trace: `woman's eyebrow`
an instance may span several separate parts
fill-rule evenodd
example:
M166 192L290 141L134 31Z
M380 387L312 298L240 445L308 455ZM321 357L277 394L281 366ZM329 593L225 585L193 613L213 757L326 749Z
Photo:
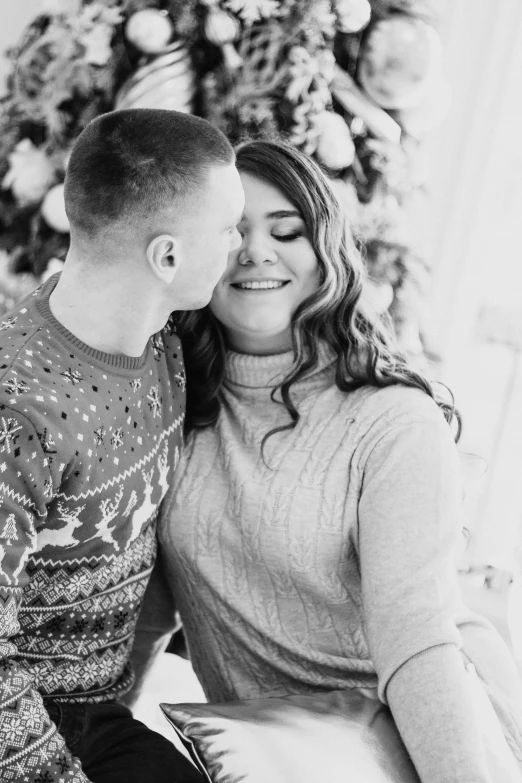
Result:
M270 219L277 219L289 217L296 217L301 218L300 213L296 210L279 210L265 214L265 218Z

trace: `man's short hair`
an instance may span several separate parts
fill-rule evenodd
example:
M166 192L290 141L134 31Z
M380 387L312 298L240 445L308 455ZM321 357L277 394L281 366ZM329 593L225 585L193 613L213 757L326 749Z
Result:
M204 184L205 173L211 166L232 164L235 158L233 150L225 135L207 121L191 115L175 111L155 109L131 109L111 112L98 117L85 128L76 141L69 162L65 180L65 206L71 227L91 236L111 223L153 214L168 205L192 194Z

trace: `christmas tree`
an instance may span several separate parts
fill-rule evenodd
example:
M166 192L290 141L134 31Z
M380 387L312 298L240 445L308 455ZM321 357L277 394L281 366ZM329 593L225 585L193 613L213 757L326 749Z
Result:
M425 263L410 234L405 216L408 202L425 184L418 164L422 138L443 116L449 93L441 75L442 48L433 12L434 0L42 0L42 12L25 31L19 43L9 53L13 66L0 109L0 244L6 259L0 279L0 308L5 312L24 291L61 265L68 250L68 223L63 204L63 181L72 144L85 125L98 114L117 108L156 107L191 112L215 122L234 143L247 137L283 137L313 156L331 177L365 256L370 277L367 294L379 312L390 312L403 348L412 355L421 353L422 298L428 278Z

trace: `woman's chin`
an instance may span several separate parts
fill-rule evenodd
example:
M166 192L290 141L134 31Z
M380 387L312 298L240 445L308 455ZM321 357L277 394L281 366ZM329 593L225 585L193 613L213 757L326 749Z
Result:
M241 352L254 354L267 353L279 353L291 350L292 345L290 323L273 323L270 329L266 322L262 323L251 321L247 323L236 324L231 328L227 328L229 342L232 348Z

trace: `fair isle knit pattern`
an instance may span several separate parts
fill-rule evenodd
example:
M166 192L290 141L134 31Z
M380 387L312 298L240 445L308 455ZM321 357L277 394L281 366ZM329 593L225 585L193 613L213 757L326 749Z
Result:
M185 379L179 340L168 327L152 339L141 358L105 354L82 343L53 318L48 300L57 280L55 276L0 322L0 780L30 783L79 783L87 780L77 759L72 757L45 710L46 697L64 701L99 702L114 700L133 685L128 663L138 612L156 556L156 517L182 446Z

